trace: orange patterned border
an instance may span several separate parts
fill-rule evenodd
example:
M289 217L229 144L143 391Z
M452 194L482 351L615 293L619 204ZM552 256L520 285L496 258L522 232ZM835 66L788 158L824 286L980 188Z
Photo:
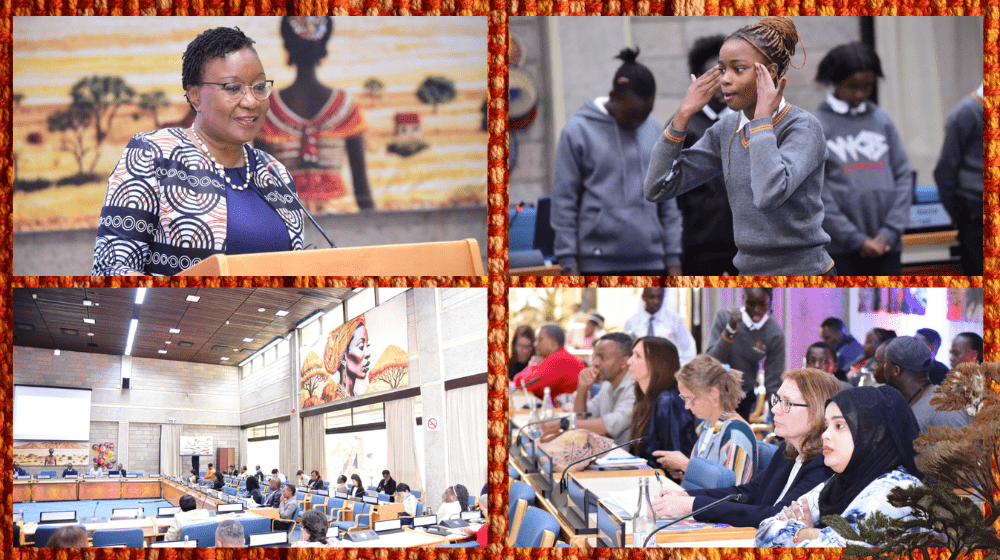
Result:
M549 550L514 550L506 547L506 384L507 288L514 286L802 286L966 286L986 288L984 314L986 354L997 360L998 294L997 262L998 194L998 77L997 52L1000 0L753 0L503 0L305 0L284 3L260 0L0 0L0 56L4 65L0 75L0 167L7 187L0 191L0 213L9 217L12 211L11 109L12 105L12 15L134 15L191 16L308 14L313 15L484 15L488 16L489 44L488 277L402 277L387 279L356 277L271 277L132 279L77 277L12 277L12 247L8 244L0 249L4 288L0 293L0 325L9 326L0 341L0 351L5 357L0 364L0 406L3 412L3 438L11 440L12 341L11 288L82 286L105 287L178 287L465 286L489 288L489 427L490 536L488 549L452 549L448 552L362 549L358 550L277 549L249 551L164 549L159 551L108 549L82 554L18 548L11 556L16 560L82 558L101 560L150 558L227 560L296 558L429 560L472 557L493 560L534 557L622 559L645 559L646 551L553 549ZM671 15L675 13L717 15L971 15L984 16L984 55L986 158L984 176L987 207L985 252L986 278L923 277L851 278L778 277L762 279L747 278L507 277L507 122L507 15ZM840 551L705 549L649 552L649 558L721 560L838 560ZM11 482L0 476L0 492L11 512ZM0 531L5 553L12 539L10 522L2 521ZM0 222L0 236L10 240L13 231L9 218ZM3 466L9 473L12 463L12 449L3 445Z

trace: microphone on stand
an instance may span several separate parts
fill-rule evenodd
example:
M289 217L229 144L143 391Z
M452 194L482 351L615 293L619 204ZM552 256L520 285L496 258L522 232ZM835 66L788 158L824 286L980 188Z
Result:
M748 503L751 498L747 495L738 493L734 493L724 497L664 525L659 527L654 531L649 534L643 542L642 547L647 547L650 540L654 535L660 531L684 520L692 517L718 505L724 502L735 501L739 503Z
M590 456L582 458L568 465L562 473L559 485L560 487L560 492L566 492L567 487L566 474L573 466L585 461L598 457L613 450L632 445L643 441L644 437L640 437L613 447L599 453L594 454Z
M303 205L297 195L280 176L277 172L271 169L271 166L278 162L276 161L271 161L265 168L276 180L279 185L283 187L286 192L291 195L298 204L300 208L310 220L317 229L332 248L336 248L336 246L321 227L313 216Z

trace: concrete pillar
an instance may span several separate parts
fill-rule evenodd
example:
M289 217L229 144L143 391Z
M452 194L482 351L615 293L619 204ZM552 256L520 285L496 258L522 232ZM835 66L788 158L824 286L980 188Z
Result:
M416 332L417 344L421 358L419 362L424 434L424 455L426 463L426 475L423 498L424 504L436 510L441 506L441 496L450 483L447 455L446 418L446 409L444 383L445 374L443 362L442 341L440 318L440 291L435 289L414 290L414 309L416 316L416 323L419 327ZM430 417L438 420L438 429L433 431L427 429L427 421Z

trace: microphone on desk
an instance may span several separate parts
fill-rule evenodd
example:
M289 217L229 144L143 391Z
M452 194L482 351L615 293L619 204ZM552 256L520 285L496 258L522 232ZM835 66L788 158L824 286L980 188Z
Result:
M549 418L529 423L522 426L518 432L516 439L520 438L523 432L527 427L545 423L558 421L558 419L554 418ZM578 417L589 418L592 414L588 412L584 412L582 413L574 413ZM538 405L539 407L542 405Z
M332 248L336 248L336 246L321 227L313 216L303 205L297 195L281 177L277 172L270 168L278 161L273 161L267 165L265 169L271 176L275 178L277 182L297 203L300 208L310 220L317 229Z
M647 536L642 545L643 548L647 547L650 540L658 532L684 520L692 517L718 505L724 502L734 501L740 503L748 503L751 498L747 495L738 493L734 493L726 496L707 505L666 524L658 528Z
M598 457L613 450L639 443L643 441L645 437L640 437L613 447L606 450L578 460L568 465L564 470L561 475L559 486L560 486L560 492L566 492L567 488L566 475L569 470L575 465Z

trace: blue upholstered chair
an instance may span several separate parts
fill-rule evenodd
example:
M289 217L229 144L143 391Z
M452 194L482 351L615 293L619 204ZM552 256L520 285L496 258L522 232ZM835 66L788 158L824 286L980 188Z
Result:
M773 457L778 448L778 446L772 443L757 441L758 459L758 465L757 470L754 471L755 473L764 471Z
M509 493L509 507L508 530L513 526L513 521L516 504L518 499L525 499L530 507L535 504L536 496L535 490L528 484L520 481L511 482Z
M512 465L508 465L508 474L510 479L515 480L519 480L520 478L520 474Z
M378 500L387 502L391 502L393 498L389 495L384 493L378 493L377 496Z
M331 521L331 527L335 526L339 527L342 533L359 526L367 526L367 522L363 525L359 525L358 520L363 516L368 517L370 510L370 505L363 502L353 502L353 516L351 520L346 520L346 510L339 510L336 519Z
M708 489L736 486L735 473L721 464L701 458L691 458L687 467L682 485L685 490L694 489Z
M521 518L515 520L515 525L512 532L516 532L513 548L548 548L553 546L560 531L560 524L551 514L539 508L529 506Z
M185 540L185 536L190 540L197 540L197 548L210 548L215 546L215 534L218 527L218 522L212 521L210 522L202 523L185 526L181 531L179 540Z
M55 532L60 526L54 526L38 525L34 534L34 546L38 548L45 547L48 541Z
M271 519L264 517L254 517L252 518L239 518L236 520L243 525L246 544L249 545L250 535L266 533L271 531Z
M317 494L313 494L311 501L311 509L317 509L321 510L325 514L327 514L327 510L326 506L328 501L328 496L322 496Z
M58 478L58 474L57 471L53 470L43 470L39 472L39 476L49 476L52 478Z
M223 488L223 492L228 495L233 496L237 496L237 488L231 486L227 486Z
M144 548L144 543L143 530L140 528L124 528L120 529L94 530L92 537L92 541L93 547L106 547L118 545L124 545L129 548Z

